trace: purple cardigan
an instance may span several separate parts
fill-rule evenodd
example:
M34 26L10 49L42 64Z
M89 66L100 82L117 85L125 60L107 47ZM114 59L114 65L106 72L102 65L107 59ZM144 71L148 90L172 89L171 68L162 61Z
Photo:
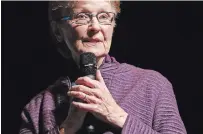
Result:
M113 57L107 56L104 61L100 68L103 77L107 86L116 102L129 114L127 118L123 128L121 130L121 134L187 134L186 130L179 114L176 100L171 83L163 76L159 73L155 71L151 70L143 69L124 63L121 64L114 59ZM41 133L54 134L59 134L59 128L56 122L55 117L53 113L56 107L54 100L54 95L50 92L50 87L36 96L27 104L23 110L21 115L22 119L22 126L20 130L20 134L37 134ZM105 134L111 134L114 132L106 131Z

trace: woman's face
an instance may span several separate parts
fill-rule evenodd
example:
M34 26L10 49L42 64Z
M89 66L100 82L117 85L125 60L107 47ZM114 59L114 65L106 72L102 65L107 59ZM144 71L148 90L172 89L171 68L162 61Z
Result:
M71 51L74 58L78 58L81 53L86 52L91 52L95 54L97 58L102 57L104 57L109 52L112 40L112 36L115 24L115 21L111 22L113 23L109 25L103 25L99 23L96 17L93 17L91 22L89 24L81 25L75 23L71 21L67 21L68 25L69 26L65 29L64 27L63 33L65 41ZM74 6L73 11L75 13L86 12L90 13L94 15L101 12L114 12L115 14L115 10L113 7L110 2L106 1L97 0L94 0L90 1L80 1Z

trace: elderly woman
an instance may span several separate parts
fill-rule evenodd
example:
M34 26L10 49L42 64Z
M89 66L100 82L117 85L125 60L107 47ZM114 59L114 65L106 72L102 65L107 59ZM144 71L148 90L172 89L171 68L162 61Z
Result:
M57 109L54 89L59 90L65 86L59 86L64 80L60 80L33 98L25 107L22 112L22 126L20 130L20 134L29 133L37 134L42 133L52 134L59 133L71 134L78 133L101 133L110 134L114 133L133 134L187 134L179 113L176 100L171 83L157 71L143 69L124 63L120 63L108 55L112 41L112 37L116 23L115 19L120 10L120 1L91 1L82 1L50 2L50 22L53 33L58 42L57 47L60 53L67 58L72 58L76 65L70 72L75 73L75 78L67 77L66 81L67 97L69 104L62 106L65 107L64 111L58 110L62 113L67 113L65 117L59 122L57 117L63 114L56 114ZM94 80L87 77L81 77L77 76L76 69L79 65L80 55L85 52L91 52L96 55L98 71L96 73L96 79ZM69 98L77 98L82 101L72 100ZM77 84L73 86L69 83L73 81ZM93 126L87 126L92 123Z

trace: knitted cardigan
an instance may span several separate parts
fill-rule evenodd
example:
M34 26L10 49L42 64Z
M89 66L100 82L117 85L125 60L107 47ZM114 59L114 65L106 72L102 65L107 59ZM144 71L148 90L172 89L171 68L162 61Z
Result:
M104 79L105 83L113 97L119 106L125 110L129 114L125 122L123 127L119 131L115 129L108 124L102 125L101 121L96 123L98 129L101 129L96 133L100 133L110 134L114 133L131 134L186 134L186 130L182 120L180 116L176 100L171 83L162 75L158 72L151 70L144 69L133 66L125 63L121 63L117 62L114 58L107 55L101 66L99 68ZM22 119L22 126L20 129L20 134L37 134L41 133L54 134L59 134L59 124L54 113L56 109L56 105L54 95L50 90L55 86L50 86L49 88L40 93L31 100L24 108L21 115ZM66 85L70 87L70 83Z

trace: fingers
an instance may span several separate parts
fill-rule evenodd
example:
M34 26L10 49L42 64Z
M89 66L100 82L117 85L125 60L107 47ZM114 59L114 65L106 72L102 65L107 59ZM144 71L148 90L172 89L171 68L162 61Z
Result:
M86 76L85 77L81 77L76 80L75 83L78 85L84 85L91 88L95 88L96 84L95 86L95 82L92 82L94 81L90 78Z
M84 76L86 77L81 77L76 80L75 83L78 85L83 85L91 88L95 88L104 89L106 86L104 81L101 75L100 71L96 72L98 73L98 80L96 79L97 80L92 80L91 78ZM97 74L96 75L97 77Z
M72 88L68 91L79 91L89 95L94 95L93 91L90 90L92 89L83 85L76 85L72 86Z
M91 112L95 112L96 111L95 108L96 110L98 106L95 104L89 104L78 102L73 101L72 104L76 107L85 111Z
M71 86L73 87L69 90L72 91L77 91L82 92L88 95L95 96L99 97L101 94L99 90L90 88L83 85L74 85L76 86Z
M76 91L70 91L69 90L68 95L82 100L85 102L90 103L100 104L101 102L102 101L94 96L91 96L86 94L82 92Z

